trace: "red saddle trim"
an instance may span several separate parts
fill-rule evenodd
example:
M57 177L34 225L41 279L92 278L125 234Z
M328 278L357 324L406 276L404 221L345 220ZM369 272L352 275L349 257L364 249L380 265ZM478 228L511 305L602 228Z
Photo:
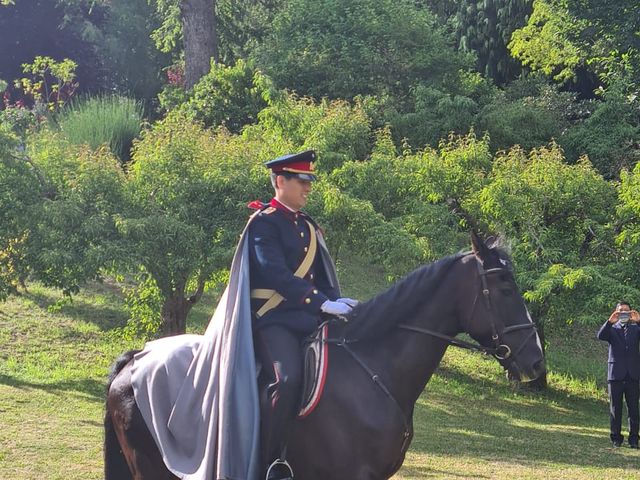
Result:
M318 360L320 364L317 370L319 374L315 382L313 392L308 401L305 405L304 404L296 417L300 419L304 418L310 414L317 406L322 396L326 381L328 368L329 354L328 344L324 341L328 336L328 330L329 326L328 323L321 327L321 333L316 341L322 342L319 350L320 354Z

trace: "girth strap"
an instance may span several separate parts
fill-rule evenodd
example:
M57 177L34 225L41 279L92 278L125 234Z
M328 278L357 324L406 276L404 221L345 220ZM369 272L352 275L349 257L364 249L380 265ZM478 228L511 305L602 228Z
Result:
M364 369L371 379L383 392L392 402L395 406L403 421L404 425L403 442L401 448L401 452L405 450L409 441L411 434L411 430L409 421L402 408L396 399L376 373L367 366L364 362L349 346L347 341L338 341L327 339L327 343L333 343L343 348L356 362L360 367Z
M259 318L263 316L268 312L280 305L284 299L276 290L270 289L254 289L250 291L251 298L267 300L256 313L256 317ZM309 221L305 220L309 227L310 233L310 244L307 252L302 262L294 273L294 276L301 278L305 277L311 269L317 250L317 238L315 229Z

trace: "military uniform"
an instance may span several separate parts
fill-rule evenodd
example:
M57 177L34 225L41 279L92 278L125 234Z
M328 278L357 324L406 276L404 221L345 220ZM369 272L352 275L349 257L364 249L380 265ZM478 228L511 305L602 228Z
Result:
M290 209L274 198L266 206L254 201L248 206L260 209L253 217L248 229L250 268L251 304L254 317L254 343L257 357L262 364L261 381L261 432L262 456L265 467L281 457L289 425L296 415L301 391L303 365L302 340L316 329L321 319L321 308L325 302L339 298L339 287L330 280L335 278L335 270L329 273L321 251L321 236L317 224L306 214ZM274 173L309 181L315 180L313 173L314 151L285 156L266 164ZM268 478L291 478L288 474L268 476Z
M322 261L318 246L310 269L301 277L296 277L294 273L309 253L312 235L317 235L317 225L309 216L301 212L294 212L274 199L261 210L253 220L249 228L250 280L252 292L252 311L257 313L268 301L269 290L274 289L285 299L277 305L256 318L255 329L261 329L270 325L281 325L297 333L304 334L311 334L318 325L321 305L327 300L336 300L339 296L338 286L332 286ZM260 296L259 291L268 292Z

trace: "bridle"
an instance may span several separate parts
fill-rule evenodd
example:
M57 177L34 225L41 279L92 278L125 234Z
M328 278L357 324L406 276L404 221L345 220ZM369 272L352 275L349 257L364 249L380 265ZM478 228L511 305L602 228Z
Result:
M520 352L532 336L536 335L537 331L533 322L519 325L508 326L498 331L495 319L495 310L492 305L491 294L487 279L491 275L512 273L510 269L497 267L498 268L485 269L480 260L475 256L481 286L481 290L476 294L466 325L473 319L478 301L481 293L487 311L492 330L491 339L493 343L493 347L487 347L477 343L468 342L445 334L424 328L406 324L398 324L398 328L408 331L427 335L442 339L451 345L492 355L498 360L511 362ZM403 442L401 448L402 453L407 446L411 436L410 422L399 403L377 374L352 350L349 344L358 342L355 340L348 340L344 338L338 339L326 339L325 343L331 343L343 348L367 373L371 379L384 393L392 402L402 417L404 424ZM531 328L531 333L525 338L513 353L511 349L504 341L505 336L514 332Z
M405 330L428 335L442 339L450 344L458 347L481 352L492 355L497 359L501 361L507 360L512 361L512 356L517 356L523 349L530 337L536 335L537 331L533 322L505 327L499 332L497 328L495 318L495 310L492 306L491 295L487 279L487 276L507 273L511 274L511 269L498 267L485 270L480 260L476 259L476 263L481 285L481 291L476 294L469 317L466 324L469 324L473 318L478 300L481 294L487 311L491 328L491 339L494 346L488 347L483 345L465 341L448 335L424 328L406 324L398 324L399 328ZM527 329L531 329L531 333L523 340L514 353L508 345L504 342L504 338L513 332Z

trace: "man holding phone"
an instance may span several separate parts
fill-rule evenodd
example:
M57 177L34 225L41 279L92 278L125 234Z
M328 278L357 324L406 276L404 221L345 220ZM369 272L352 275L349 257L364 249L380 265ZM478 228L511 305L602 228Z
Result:
M640 320L640 313L632 309L627 301L619 301L613 313L597 333L597 339L609 342L608 373L608 388L610 404L610 436L614 447L621 447L624 438L621 432L622 414L622 402L624 397L626 401L629 423L629 432L628 443L631 448L638 448L639 429L640 369L640 328L638 324Z

